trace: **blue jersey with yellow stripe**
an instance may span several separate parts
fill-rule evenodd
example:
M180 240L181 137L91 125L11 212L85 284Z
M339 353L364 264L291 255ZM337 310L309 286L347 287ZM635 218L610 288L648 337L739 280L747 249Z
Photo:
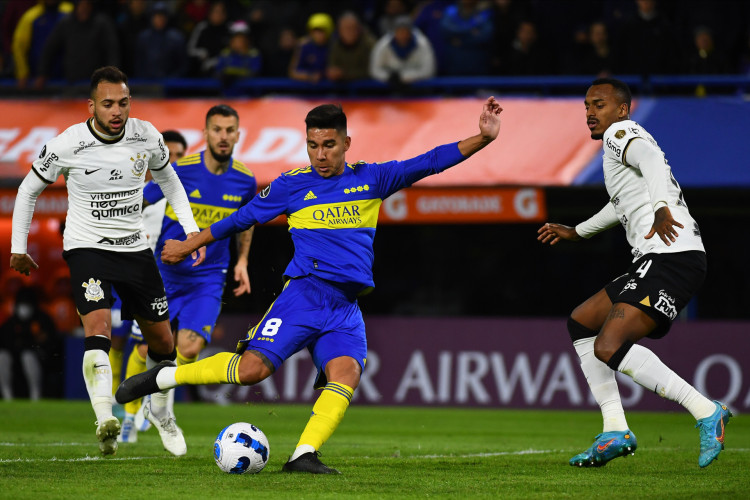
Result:
M254 197L257 187L256 180L252 172L240 161L230 159L230 167L220 175L211 173L206 167L204 161L205 151L181 158L173 164L176 172L188 196L194 218L199 228L204 229L219 220L226 218L250 201ZM168 239L184 240L185 236L183 228L179 223L172 207L168 203L162 225L162 230L154 252L163 278L187 276L199 278L219 273L222 278L230 262L229 240L215 242L206 247L206 260L199 266L192 267L192 258L175 265L164 265L160 258L164 243ZM151 182L144 187L144 199L153 204L164 196L158 184Z
M359 293L374 286L372 267L374 257L373 244L379 209L383 200L395 192L429 175L441 172L465 159L455 143L441 146L409 160L380 163L365 163L347 164L342 174L326 178L322 177L310 166L286 172L276 179L255 198L232 215L211 225L213 238L221 239L250 227L257 222L266 223L281 214L286 214L295 249L294 256L284 274L291 277L312 275L338 283L346 289Z

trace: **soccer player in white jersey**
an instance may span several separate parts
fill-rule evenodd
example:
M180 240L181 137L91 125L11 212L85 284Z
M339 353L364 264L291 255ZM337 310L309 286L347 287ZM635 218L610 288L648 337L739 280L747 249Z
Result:
M12 269L27 275L38 266L27 252L27 239L36 199L46 186L62 175L66 182L69 206L63 238L64 256L70 269L74 299L85 331L83 366L83 374L96 418L96 432L101 452L106 455L116 453L120 423L112 413L112 379L110 361L112 288L116 288L122 300L124 317L134 317L139 324L149 345L147 362L154 366L161 361L173 361L176 356L163 283L144 235L141 211L144 174L149 170L165 192L189 238L199 230L193 218L186 194L168 159L169 154L159 133L150 123L129 117L131 99L126 75L116 67L107 66L92 73L88 108L92 117L69 128L46 144L19 188L13 215L12 243L10 265ZM167 409L167 393L152 396L149 418L159 430L165 448L176 456L187 453L184 439Z
M590 448L571 458L570 465L583 467L602 466L612 459L634 453L637 446L635 435L628 427L615 378L615 370L628 375L637 383L663 397L682 404L696 419L700 437L699 465L706 468L724 448L724 428L732 414L723 403L709 400L669 368L650 350L636 343L645 337L658 339L667 334L674 319L703 283L707 269L705 252L697 224L689 212L682 192L662 151L649 133L630 118L631 92L625 83L610 77L594 80L585 97L586 116L592 139L603 140L603 163L605 186L611 199L599 213L574 227L547 223L539 229L538 240L554 245L562 239L574 241L590 237L619 223L624 226L634 259L629 269L575 309L568 320L568 329L587 381L603 415L603 430Z

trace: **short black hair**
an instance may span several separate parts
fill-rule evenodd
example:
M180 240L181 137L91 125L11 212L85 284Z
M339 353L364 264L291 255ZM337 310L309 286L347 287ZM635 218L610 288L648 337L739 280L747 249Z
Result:
M175 142L180 144L186 149L188 148L186 140L183 135L179 132L175 130L166 130L161 133L163 138L164 142Z
M92 74L90 84L90 96L92 97L100 82L119 83L123 83L128 87L128 76L121 70L114 66L107 66L96 69Z
M619 98L621 103L626 103L630 110L632 99L632 94L628 85L623 81L613 78L606 77L604 78L598 78L592 82L591 86L600 85L611 85L614 89L616 94Z
M313 128L322 129L334 129L346 135L347 129L347 119L341 105L331 104L325 104L316 107L309 111L305 119L306 127L308 130Z
M210 118L215 115L219 115L227 117L232 116L236 117L239 123L239 117L238 113L235 109L228 105L224 104L219 104L214 106L209 109L206 115L206 126Z

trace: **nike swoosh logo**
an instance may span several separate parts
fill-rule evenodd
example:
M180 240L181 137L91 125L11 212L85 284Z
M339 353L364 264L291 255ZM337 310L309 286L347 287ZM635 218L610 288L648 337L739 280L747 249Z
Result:
M598 445L597 448L597 450L598 452L602 452L608 448L611 444L611 443L615 441L615 438L612 438L606 443L602 445Z
M168 311L164 310L159 310L158 313L158 315L162 315L166 313Z
M89 175L98 171L102 169L87 170L89 169L85 170L85 175Z
M721 433L720 436L717 436L716 439L719 443L724 444L725 427L723 418L720 418Z

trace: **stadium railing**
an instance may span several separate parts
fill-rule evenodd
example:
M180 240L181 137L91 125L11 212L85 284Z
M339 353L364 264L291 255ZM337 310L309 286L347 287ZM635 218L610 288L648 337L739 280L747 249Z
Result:
M223 85L219 80L211 78L171 78L156 80L131 79L131 87L141 95L150 95L156 97L199 97L214 96L237 97L255 97L271 95L335 95L345 97L389 96L414 97L437 95L464 95L485 94L489 91L543 96L573 94L577 95L596 77L589 75L570 76L488 76L438 77L414 83L408 87L394 88L375 80L363 80L341 83L326 81L313 84L289 79L264 77L241 80L229 85ZM645 95L691 94L700 96L706 93L719 94L745 94L750 92L750 75L617 75L628 84L636 94ZM14 79L0 79L0 98L73 97L88 94L88 82L84 81L71 84L58 80L50 81L42 90L18 89Z

